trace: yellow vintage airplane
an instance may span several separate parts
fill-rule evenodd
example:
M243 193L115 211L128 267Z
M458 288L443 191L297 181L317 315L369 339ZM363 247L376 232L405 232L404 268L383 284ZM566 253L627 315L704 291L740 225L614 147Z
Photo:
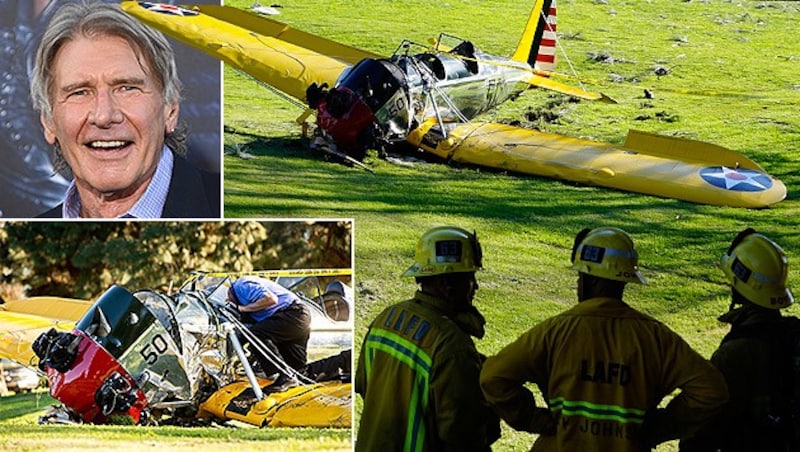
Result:
M352 346L352 291L347 283L352 269L315 269L307 270L271 270L243 273L195 273L172 296L148 289L131 292L119 286L111 287L94 302L43 296L0 303L0 355L47 373L51 395L63 404L41 418L41 422L131 423L145 425L194 425L235 420L258 426L351 427L352 391L350 380L350 350ZM309 363L309 370L303 375L296 373L266 348L225 304L232 279L251 275L273 278L310 309L312 331L309 346L329 353L332 349L341 353ZM250 364L255 353L261 353L300 382L296 386L275 388L273 381L258 374ZM333 279L322 288L319 278Z
M297 30L274 20L231 7L202 5L177 7L148 2L122 1L122 8L140 20L247 73L263 83L309 105L316 113L317 130L339 150L357 158L363 156L365 150L404 141L447 160L705 204L753 208L767 207L786 198L786 185L766 173L758 164L736 152L704 142L631 131L622 147L505 125L473 121L475 117L532 87L553 90L583 99L614 102L606 96L562 84L547 77L554 69L556 38L556 0L536 0L519 43L510 59L484 54L470 42L442 34L431 48L404 41L393 55L387 58ZM308 112L297 119L304 122Z

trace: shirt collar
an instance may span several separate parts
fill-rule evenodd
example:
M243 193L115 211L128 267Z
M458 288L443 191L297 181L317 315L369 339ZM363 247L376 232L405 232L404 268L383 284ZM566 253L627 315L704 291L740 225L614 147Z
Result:
M658 321L647 315L638 311L633 308L620 298L602 297L591 298L578 302L575 306L559 315L589 315L599 317L620 318L645 318Z
M143 195L128 211L117 218L161 218L163 209L169 189L174 161L174 156L170 149L164 146L155 173ZM81 202L74 180L69 185L63 204L62 213L62 218L80 218Z
M80 218L80 211L81 207L80 198L74 180L69 185L64 199L62 211L62 217L66 219L71 218Z

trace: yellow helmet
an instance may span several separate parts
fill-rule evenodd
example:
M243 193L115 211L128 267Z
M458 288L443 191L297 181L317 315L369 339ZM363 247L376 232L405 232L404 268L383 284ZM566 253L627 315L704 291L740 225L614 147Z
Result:
M462 228L446 226L448 227L436 227L429 230L422 236L416 247L415 262L402 276L430 276L449 273L475 272L482 267L482 251L475 232L471 233Z
M573 246L571 260L573 269L592 276L619 281L647 284L647 282L638 270L638 255L631 238L625 231L614 227L602 227L591 230L587 228L578 233Z
M722 257L720 261L720 266L729 281L730 285L748 300L757 305L771 309L779 309L789 306L794 302L794 298L786 284L788 269L788 260L781 247L773 241L761 234L756 233L751 227L737 234L728 250Z

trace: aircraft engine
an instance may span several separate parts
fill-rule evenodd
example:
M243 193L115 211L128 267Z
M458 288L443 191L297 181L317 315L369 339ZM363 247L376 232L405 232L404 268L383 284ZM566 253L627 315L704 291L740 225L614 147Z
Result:
M321 86L313 84L307 89L306 97L311 107L317 109L317 125L328 134L342 150L356 158L362 158L367 149L405 141L409 133L427 117L435 117L442 123L467 120L484 111L498 101L493 96L504 90L499 68L491 65L479 66L478 59L487 60L492 58L477 50L469 41L461 41L450 53L426 52L414 55L397 54L388 59L364 59L343 73L330 91L325 83ZM411 44L405 44L400 48L408 48Z
M311 107L317 109L317 122L320 128L330 135L340 149L357 158L362 158L365 151L385 142L404 140L411 127L413 117L405 72L398 65L387 59L368 59L361 61L344 73L337 82L335 87L328 90L327 85L319 86L313 84L307 91L307 98Z
M228 356L227 344L215 313L195 294L182 293L173 298L148 290L132 293L119 286L113 286L102 294L70 333L58 333L53 330L41 335L34 344L34 351L40 359L40 367L47 372L52 396L59 400L84 422L107 423L114 416L129 416L134 423L145 423L150 411L197 406L199 394L207 394L207 389L200 386L211 384L216 388L234 380L232 366L224 357Z

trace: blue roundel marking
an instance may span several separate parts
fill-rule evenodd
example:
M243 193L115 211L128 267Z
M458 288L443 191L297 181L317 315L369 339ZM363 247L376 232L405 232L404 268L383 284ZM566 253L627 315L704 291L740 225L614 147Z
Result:
M705 181L714 186L727 190L753 192L762 191L771 188L773 184L771 178L763 173L748 169L735 169L721 166L715 167L708 167L701 170L700 175Z

